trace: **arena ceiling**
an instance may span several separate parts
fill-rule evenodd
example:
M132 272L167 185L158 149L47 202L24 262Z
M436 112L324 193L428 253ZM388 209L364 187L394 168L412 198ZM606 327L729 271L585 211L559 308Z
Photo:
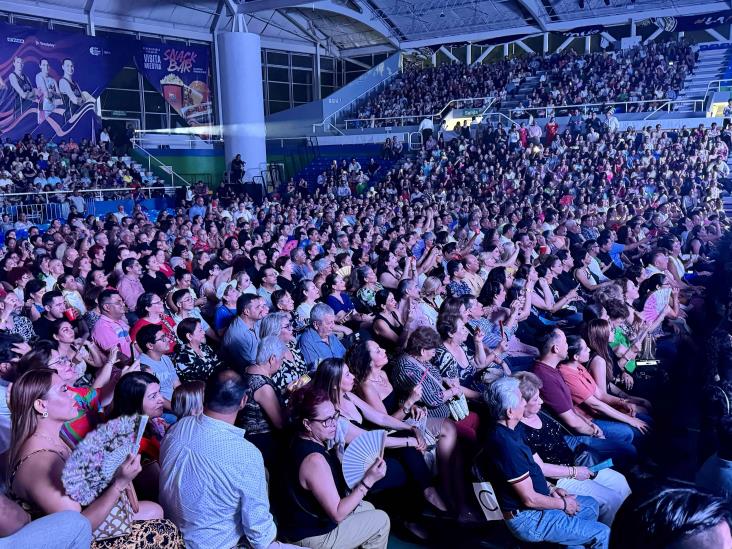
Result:
M461 42L479 42L508 36L567 30L584 25L614 25L627 23L631 18L637 21L651 17L696 15L732 9L732 0L717 1L683 0L326 0L306 2L299 0L53 0L0 0L0 11L23 16L48 18L101 28L110 28L199 40L210 40L217 30L230 28L237 17L246 24L248 30L262 35L264 47L284 47L305 51L317 44L332 55L348 55L399 48L404 49Z

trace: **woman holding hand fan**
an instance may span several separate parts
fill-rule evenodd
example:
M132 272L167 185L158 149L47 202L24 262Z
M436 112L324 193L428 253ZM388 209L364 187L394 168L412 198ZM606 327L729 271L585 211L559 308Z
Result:
M66 494L61 479L65 463L71 452L59 435L64 422L74 419L77 414L76 402L66 383L53 369L35 369L25 373L16 381L11 392L10 407L12 414L12 440L9 461L9 495L25 508L33 518L68 510L81 512L91 522L92 530L96 530L108 517L124 493L129 493L132 481L141 470L140 457L129 455L118 468L111 483L89 504L82 509L82 505ZM134 547L139 548L184 547L179 531L169 522L162 519L163 515L161 507L151 502L138 502L132 497L133 520L142 522L133 523L131 533L124 536L95 542L93 547Z
M349 492L341 471L340 461L326 449L335 438L339 416L327 393L315 388L312 383L292 394L290 402L292 423L298 434L291 448L286 481L288 488L286 494L289 512L285 514L279 527L280 532L296 545L313 548L328 547L339 549L358 547L366 549L386 549L388 541L390 524L388 515L363 499L376 483L385 477L387 470L385 461L379 457L365 472L362 480Z

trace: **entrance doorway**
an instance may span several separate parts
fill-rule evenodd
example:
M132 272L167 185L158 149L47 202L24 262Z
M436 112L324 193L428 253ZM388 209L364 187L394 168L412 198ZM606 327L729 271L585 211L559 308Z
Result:
M133 147L130 138L134 136L134 131L140 129L140 120L135 118L102 118L103 128L107 128L110 135L113 153L119 155L126 155L130 153Z

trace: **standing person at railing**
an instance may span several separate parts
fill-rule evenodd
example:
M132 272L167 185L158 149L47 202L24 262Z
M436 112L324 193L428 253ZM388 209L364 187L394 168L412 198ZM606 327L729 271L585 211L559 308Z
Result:
M422 142L426 143L433 134L434 132L434 125L432 120L429 116L421 121L419 126L419 130L422 136Z
M243 180L246 161L241 159L241 154L237 154L234 158L231 163L230 176L230 183L242 183Z

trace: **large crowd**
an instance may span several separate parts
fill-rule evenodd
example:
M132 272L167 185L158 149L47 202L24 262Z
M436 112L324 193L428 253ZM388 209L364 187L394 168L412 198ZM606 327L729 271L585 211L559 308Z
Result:
M100 189L111 190L104 194L105 199L138 198L151 196L149 192L143 193L139 189L149 187L164 187L164 182L152 172L145 170L122 150L115 150L107 143L85 139L77 141L72 138L65 139L57 143L46 139L43 135L26 135L23 139L15 141L5 138L0 139L0 205L9 211L16 211L11 206L21 204L65 203L79 214L86 212L85 191Z
M729 127L616 129L590 116L563 130L531 132L489 124L466 128L449 141L437 134L415 156L406 156L377 184L347 176L364 168L334 165L315 190L292 187L258 205L228 189L149 219L140 208L97 219L73 214L45 230L7 228L0 263L0 449L5 465L5 495L0 495L0 534L20 547L54 546L93 547L362 547L386 548L392 526L422 540L434 535L435 524L479 525L492 513L518 540L590 547L666 547L682 538L720 536L707 547L727 547L729 513L716 495L675 488L638 503L629 495L658 473L692 392L710 383L728 404L710 426L715 453L700 472L700 486L726 496L730 481L730 336L729 228L719 196L728 179ZM82 502L66 493L65 463L106 423L137 414L149 416L138 454L128 456L97 495ZM342 466L352 444L362 450L379 435L380 447L359 462L363 470L347 485ZM479 505L472 488L487 481L496 505ZM110 519L129 527L108 535ZM676 509L705 511L704 521Z
M677 99L687 75L695 69L696 53L692 46L682 41L653 42L624 50L601 51L588 54L579 54L572 49L545 55L532 54L522 57L512 57L492 63L469 65L461 63L447 63L432 67L411 67L389 82L384 90L367 99L353 115L365 124L376 127L407 124L399 121L399 117L415 117L408 123L419 123L424 116L439 114L453 100L468 100L451 105L475 108L485 105L479 98L494 98L493 109L499 109L506 100L514 99L526 78L539 74L539 82L520 103L515 111L541 117L566 113L560 106L594 104L594 110L603 110L605 104L641 101L647 102L630 105L618 105L618 109L626 112L655 110L665 101Z

